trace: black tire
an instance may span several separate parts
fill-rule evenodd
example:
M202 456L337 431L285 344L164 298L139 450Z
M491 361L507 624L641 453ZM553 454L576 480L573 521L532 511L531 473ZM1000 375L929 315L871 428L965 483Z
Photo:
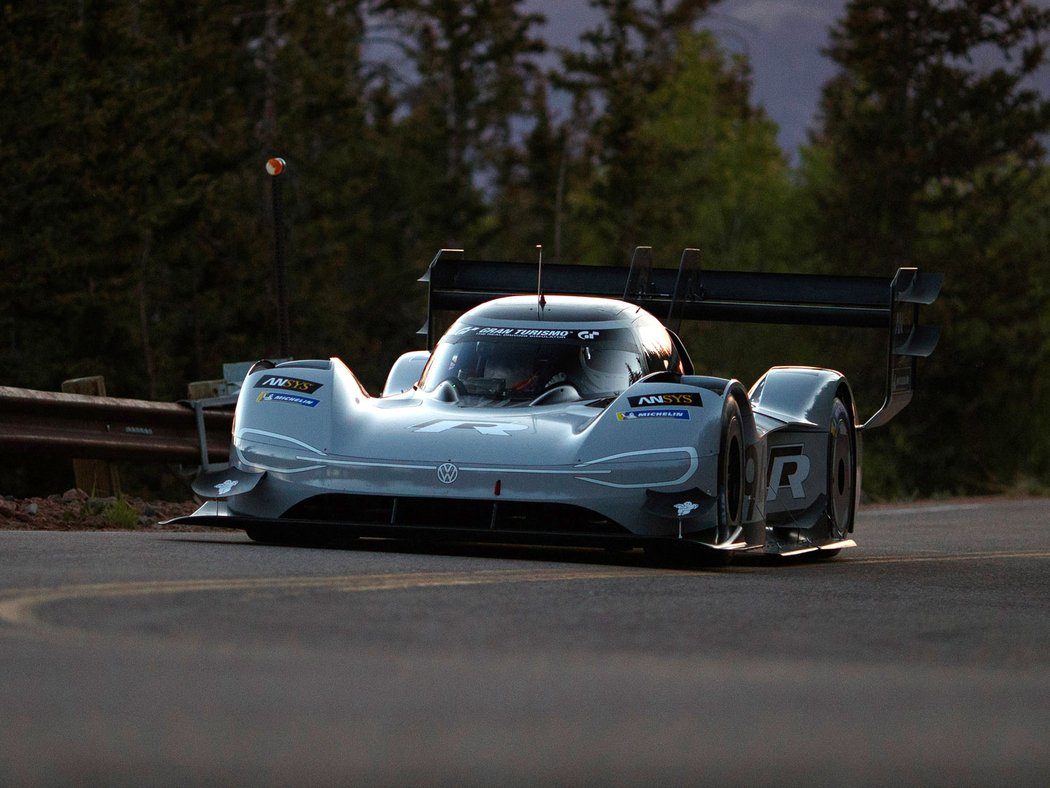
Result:
M837 397L833 402L829 427L827 482L828 497L827 514L829 523L828 536L832 539L845 539L853 529L855 513L855 498L857 478L856 445L856 433L852 412L843 399Z
M745 496L745 462L746 452L744 443L742 418L739 405L735 399L729 399L723 413L719 456L718 479L718 538L720 542L730 539L742 525L744 518Z

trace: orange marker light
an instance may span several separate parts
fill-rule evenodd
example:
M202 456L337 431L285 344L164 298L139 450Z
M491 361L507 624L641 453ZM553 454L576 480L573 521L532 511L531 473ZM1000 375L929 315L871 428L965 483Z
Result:
M286 165L285 159L280 158L271 158L266 163L266 171L272 176L280 175L283 171Z

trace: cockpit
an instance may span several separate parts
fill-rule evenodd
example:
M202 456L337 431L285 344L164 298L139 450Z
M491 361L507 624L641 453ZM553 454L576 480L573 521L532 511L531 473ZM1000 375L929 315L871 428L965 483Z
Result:
M634 331L628 328L597 329L531 328L474 325L461 323L448 333L437 346L423 374L421 385L422 391L431 392L447 382L460 398L475 397L487 400L529 403L544 393L558 387L571 386L582 400L618 394L650 371Z

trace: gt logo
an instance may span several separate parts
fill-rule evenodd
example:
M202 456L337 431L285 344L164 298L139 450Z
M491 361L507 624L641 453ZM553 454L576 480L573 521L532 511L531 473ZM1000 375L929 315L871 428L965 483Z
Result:
M439 433L457 429L472 429L483 435L507 436L514 432L528 430L528 425L514 422L479 422L452 420L438 420L411 426L412 431L423 433Z
M809 476L811 466L809 458L803 453L803 445L773 447L770 451L769 462L767 501L775 500L782 488L786 487L790 489L792 497L796 499L803 499L805 495L803 484Z
M597 338L600 335L600 331L578 331L577 334L578 338L584 340L589 340Z

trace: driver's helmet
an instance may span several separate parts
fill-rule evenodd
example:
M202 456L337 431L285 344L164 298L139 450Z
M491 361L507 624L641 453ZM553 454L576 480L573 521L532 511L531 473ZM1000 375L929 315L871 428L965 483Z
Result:
M639 362L637 353L598 345L585 345L580 348L579 355L580 370L577 374L582 388L590 392L607 393L622 391L630 385L634 378Z

